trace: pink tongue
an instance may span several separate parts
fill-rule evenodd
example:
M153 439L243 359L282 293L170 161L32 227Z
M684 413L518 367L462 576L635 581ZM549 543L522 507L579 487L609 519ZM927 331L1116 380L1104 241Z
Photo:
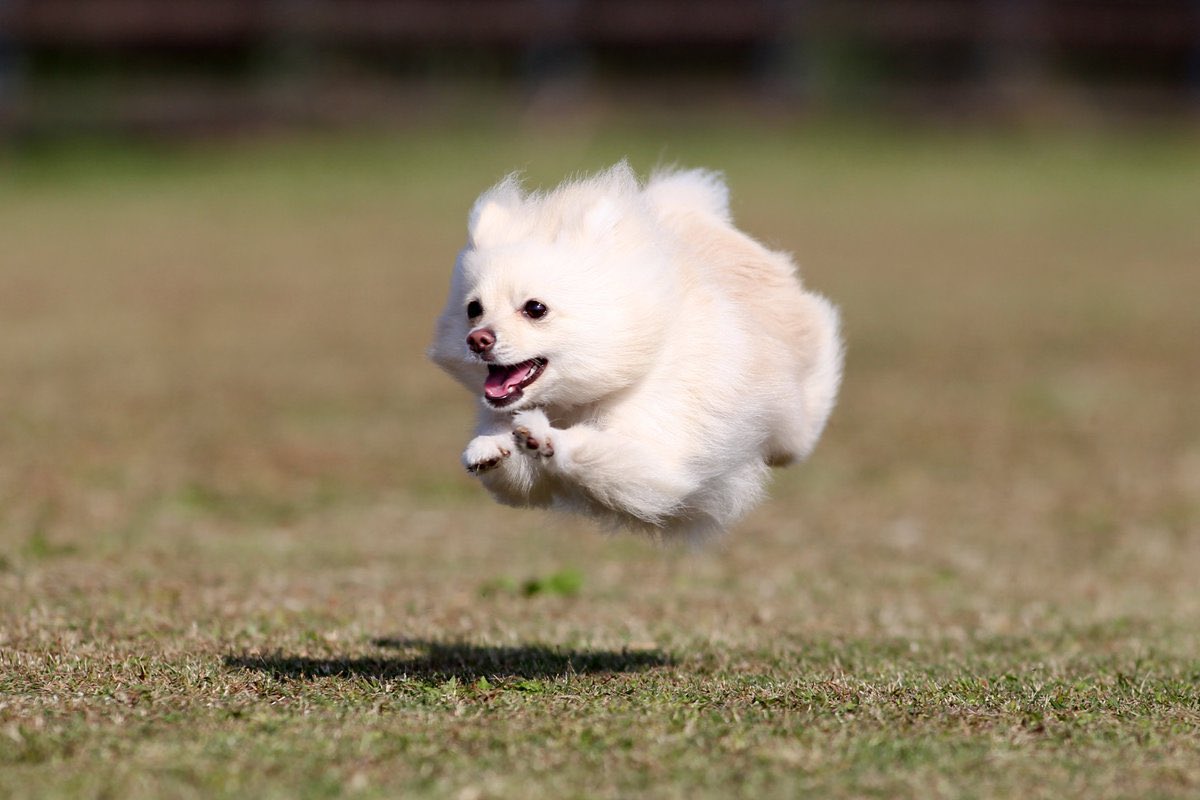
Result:
M526 362L511 367L490 369L486 380L484 389L486 396L497 399L508 396L515 387L529 375L533 368L532 362Z

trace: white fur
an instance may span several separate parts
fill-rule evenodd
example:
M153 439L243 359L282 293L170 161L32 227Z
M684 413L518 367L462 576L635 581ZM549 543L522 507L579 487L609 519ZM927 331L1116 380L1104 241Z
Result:
M548 360L543 372L512 405L496 410L483 399L475 436L463 454L463 462L501 503L575 510L621 525L673 534L700 535L722 530L760 501L770 467L803 458L813 449L836 400L843 358L837 310L824 298L803 288L788 255L770 251L732 226L726 185L717 173L699 170L656 173L643 187L624 161L599 175L565 183L547 194L524 194L513 175L481 195L470 214L468 243L457 259L447 303L438 323L430 358L481 398L487 365L466 346L467 333L480 326L492 329L496 342L489 356L499 364L516 364L536 357ZM535 320L521 312L529 299L540 300L550 311ZM469 322L466 308L473 299L483 304L483 317Z

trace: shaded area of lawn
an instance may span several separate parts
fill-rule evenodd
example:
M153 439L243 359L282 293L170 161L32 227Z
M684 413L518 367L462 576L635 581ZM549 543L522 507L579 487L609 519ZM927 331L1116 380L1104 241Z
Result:
M355 657L351 658L316 658L275 653L230 655L224 659L227 667L262 671L278 678L301 679L330 676L412 680L441 683L452 678L467 682L479 679L542 678L581 674L634 672L673 664L672 660L661 651L601 650L574 650L535 645L513 646L484 646L461 642L450 643L399 638L374 639L373 645L380 648L421 651L420 655L408 658Z

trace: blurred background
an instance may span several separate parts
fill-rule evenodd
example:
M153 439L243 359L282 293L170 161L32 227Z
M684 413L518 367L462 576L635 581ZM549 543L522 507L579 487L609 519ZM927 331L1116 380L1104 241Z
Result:
M480 101L557 109L635 103L658 110L722 104L775 113L868 112L924 115L947 119L1193 117L1200 106L1200 3L1192 0L461 0L0 0L0 127L6 134L93 131L197 133L295 125L347 126L381 122L409 124Z
M266 795L282 779L291 797L369 777L390 797L419 777L439 796L574 796L596 779L638 796L662 765L693 764L670 778L699 797L809 784L776 795L924 797L983 775L997 796L1109 796L1195 796L1200 538L1200 0L0 0L0 731L0 796ZM849 354L840 402L812 459L776 474L768 500L721 543L696 553L600 535L587 520L497 507L459 465L477 402L423 358L475 196L514 168L541 188L626 157L642 174L665 162L724 171L740 228L796 258L805 282L842 308ZM588 727L639 695L641 666L655 699L593 741ZM981 685L1033 691L1032 700L958 706L978 673ZM542 728L507 718L488 683L463 705L458 687L494 679ZM559 706L522 691L547 651ZM894 724L838 694L847 674L861 679ZM794 706L731 691L801 681ZM670 703L697 709L710 749L693 750L692 720L666 712ZM384 715L365 717L358 684L377 686ZM909 707L896 696L937 679L933 700ZM385 642L432 642L431 662ZM560 716L598 760L558 736ZM1145 721L1113 687L1154 705ZM1187 729L1191 744L1141 756ZM497 790L481 793L467 784L477 773ZM426 749L405 749L415 726ZM886 754L860 773L861 754Z
M805 280L843 307L850 353L844 398L815 464L782 473L777 502L785 542L804 519L868 541L931 513L950 516L962 499L925 496L949 473L973 480L961 512L1004 511L1025 480L1049 541L1082 548L1096 529L1114 537L1134 504L1177 535L1196 526L1196 311L1200 287L1200 3L1195 0L757 0L0 0L0 451L1 522L13 554L148 537L175 523L213 543L216 520L244 539L248 529L289 530L326 506L356 513L395 500L412 513L445 503L463 524L483 507L518 530L543 529L543 516L497 511L457 466L475 402L422 359L475 195L514 168L536 187L628 157L641 172L667 162L725 171L740 225L769 244L796 253ZM862 491L879 498L878 520L821 497ZM1137 503L1115 501L1141 453ZM1064 470L1051 500L1039 495L1050 469Z
M963 499L925 497L949 473L974 480L962 509L1004 510L1024 480L1051 542L1081 548L1097 530L1114 537L1134 504L1177 535L1196 526L1196 309L1200 277L1200 3L1195 0L756 0L171 0L0 0L0 374L3 528L14 553L40 552L54 542L138 541L176 523L218 542L206 522L285 531L327 505L346 511L395 500L414 513L443 502L466 517L484 507L519 530L540 529L543 517L496 511L457 466L474 402L422 359L473 197L513 168L538 187L628 156L639 171L674 162L725 171L740 225L769 244L796 253L805 280L843 306L850 352L845 397L813 466L782 473L778 501L786 541L800 520L824 519L842 538L887 536L927 514L874 484L915 493L907 501L946 515ZM820 492L877 495L881 517L867 523ZM1135 504L1115 502L1127 477L1142 488ZM1051 469L1064 470L1052 499L1039 494Z

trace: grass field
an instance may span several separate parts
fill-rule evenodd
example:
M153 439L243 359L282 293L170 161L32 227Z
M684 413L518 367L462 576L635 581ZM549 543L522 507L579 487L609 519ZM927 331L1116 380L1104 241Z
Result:
M0 796L7 797L838 797L1197 797L1200 788L1200 146L1188 138L891 134L703 123L657 129L616 124L551 133L520 127L163 149L63 148L0 159ZM744 228L797 254L807 280L843 306L850 349L842 401L812 461L778 474L769 501L720 545L696 553L598 533L581 520L495 507L459 467L474 401L421 359L473 194L514 166L538 184L627 155L640 170L666 160L725 169Z

